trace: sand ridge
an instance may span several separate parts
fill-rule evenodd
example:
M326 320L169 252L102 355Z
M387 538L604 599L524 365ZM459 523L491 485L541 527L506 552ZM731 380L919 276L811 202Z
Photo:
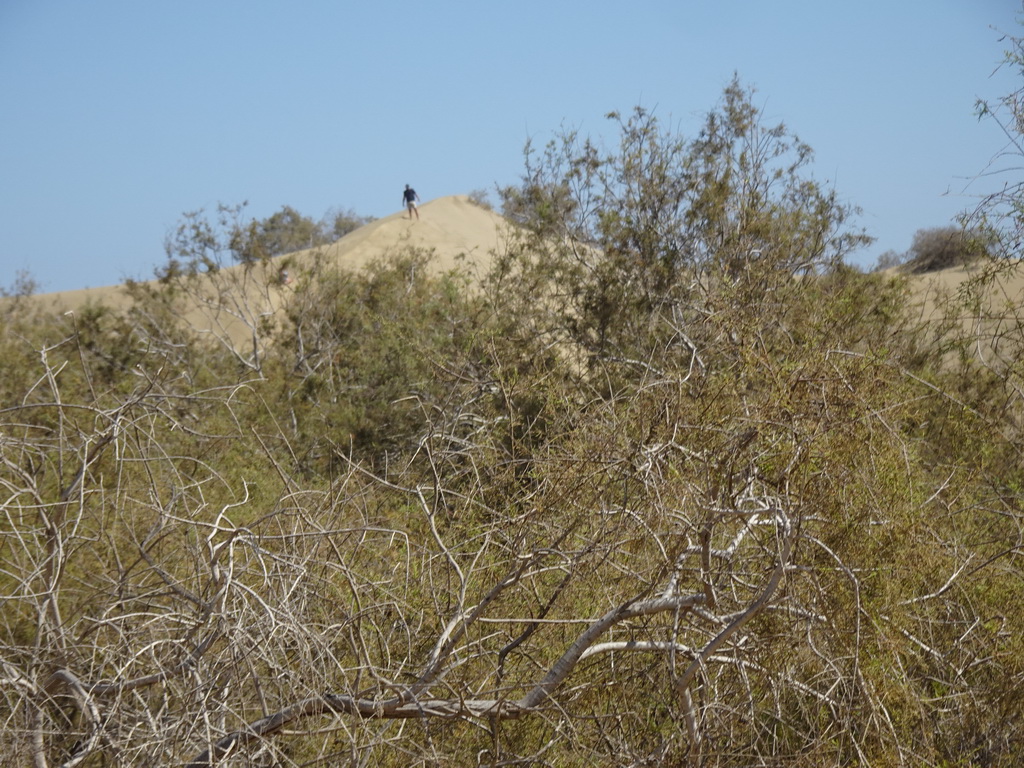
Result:
M252 342L252 327L281 310L291 294L291 286L281 286L277 279L279 267L286 266L293 278L321 259L325 267L359 270L374 262L416 247L433 253L430 269L439 273L458 267L486 269L493 255L503 247L507 239L510 225L502 216L473 202L466 196L448 196L420 205L420 218L410 220L404 210L374 221L352 232L330 245L280 256L247 272L239 264L226 267L216 275L205 278L185 316L193 330L244 347ZM32 299L46 311L60 314L78 311L86 305L102 305L115 311L127 310L134 303L125 284L35 295Z
M433 252L432 271L439 272L458 267L485 271L495 253L500 253L507 244L513 226L501 215L476 204L465 195L438 198L420 206L420 219L409 219L405 209L367 224L328 246L280 256L242 279L243 267L236 265L223 270L237 294L227 306L212 280L207 292L185 316L195 331L233 340L237 344L250 344L252 324L278 313L291 294L291 286L282 286L276 281L279 265L286 265L291 275L299 275L321 258L325 266L358 270L379 259L398 254L411 247ZM907 287L922 319L934 319L958 291L978 270L963 266L908 277ZM73 312L88 304L101 304L115 311L130 308L132 300L123 284L32 296L44 310L59 313ZM1013 323L1024 308L1024 266L1020 263L1004 269L988 288L983 314ZM964 317L964 324L977 326L978 318Z
M274 261L294 263L299 268L312 262L316 255L321 255L338 267L358 269L377 259L396 253L409 246L435 251L434 268L441 271L453 268L461 256L483 266L493 252L504 244L509 225L502 216L472 202L465 196L449 196L430 201L420 206L421 219L409 220L405 211L378 219L351 232L334 243L324 247L277 257ZM72 310L89 302L100 303L115 309L127 307L130 301L121 284L36 295L38 300L62 311ZM227 269L241 269L234 265Z

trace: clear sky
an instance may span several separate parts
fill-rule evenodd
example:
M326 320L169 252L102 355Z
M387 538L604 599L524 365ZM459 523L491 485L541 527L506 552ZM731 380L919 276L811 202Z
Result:
M974 116L975 98L997 98L1018 86L1017 72L996 69L1006 47L1000 33L1020 34L1021 0L632 0L564 0L385 2L326 0L0 0L0 286L11 286L18 271L28 270L45 292L114 284L128 277L148 279L164 258L163 241L183 212L248 201L250 215L262 219L287 204L316 219L337 206L380 217L400 209L403 184L411 183L423 200L516 182L527 137L543 143L564 125L611 143L615 136L605 113L642 105L687 136L693 135L734 74L753 88L769 122L783 121L815 150L814 176L864 211L860 222L878 241L853 260L868 266L885 250L906 251L917 229L946 225L991 179L965 186L1006 143L996 127Z

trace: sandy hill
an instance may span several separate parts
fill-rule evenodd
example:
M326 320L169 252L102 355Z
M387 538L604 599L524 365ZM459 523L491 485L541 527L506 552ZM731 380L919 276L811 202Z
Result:
M1024 343L1024 261L991 264L961 265L938 271L909 276L907 284L912 304L922 320L931 321L947 319L956 321L972 343L974 357L988 366L1000 368L1013 363L1019 356Z
M377 259L399 251L409 246L433 250L435 254L435 268L439 270L451 269L462 255L471 262L480 263L489 259L490 253L504 243L508 224L502 216L472 203L466 196L450 196L431 201L420 206L421 219L408 220L404 211L374 221L352 232L329 246L279 257L301 268L319 254L339 266L358 269ZM37 295L37 299L63 311L72 310L89 302L102 303L112 307L122 307L128 303L122 285L116 285Z
M276 279L279 265L286 265L294 276L321 257L330 266L355 269L413 246L434 252L433 270L442 271L460 265L486 267L493 253L504 248L510 226L502 216L472 203L467 196L454 196L437 199L420 206L421 219L408 220L404 211L377 220L354 231L327 247L285 255L242 284L240 267L225 269L226 279L234 278L233 291L244 296L243 306L215 300L216 287L211 281L205 302L201 298L187 317L197 332L213 334L243 346L251 342L251 326L278 311L291 294L291 286L281 286ZM978 316L962 316L964 326L990 330L1016 323L1024 305L1024 266L1005 270L987 289L987 299L978 309ZM911 276L908 286L923 318L933 318L976 271L969 268L956 267L942 271ZM59 314L76 310L90 302L118 309L127 307L131 301L122 285L38 295L35 299Z
M282 256L254 276L243 277L241 267L235 266L223 270L216 282L211 280L188 318L197 331L231 339L240 345L248 342L252 323L279 310L290 294L290 288L277 283L277 265L286 264L293 276L318 258L342 268L359 269L374 261L413 247L433 251L432 269L444 272L458 265L486 267L493 253L504 245L508 228L508 222L498 214L473 203L466 196L452 196L434 200L420 206L420 219L409 220L404 211L374 221L352 232L329 246ZM39 295L34 299L58 314L74 311L88 304L102 304L113 309L127 308L131 302L123 284ZM244 301L226 304L215 300L217 291L228 281L237 295L244 295Z
M947 308L950 302L962 299L967 290L979 300L971 307L958 309L960 322L966 327L979 331L1008 323L1017 324L1024 313L1024 261L1001 263L995 271L988 265L961 265L933 272L909 275L908 289L923 319L935 319Z
M455 266L458 258L463 257L477 264L489 260L491 252L503 245L508 225L504 218L471 202L466 196L452 196L438 199L420 206L420 219L409 220L404 212L379 219L356 230L322 250L326 257L340 266L359 268L373 260L410 246L435 251L435 269L446 270ZM292 255L301 260L308 252Z

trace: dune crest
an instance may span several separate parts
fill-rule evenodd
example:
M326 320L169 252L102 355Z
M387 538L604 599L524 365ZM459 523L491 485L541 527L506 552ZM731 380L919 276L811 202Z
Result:
M503 244L509 224L502 216L473 203L466 196L452 196L431 201L420 206L420 218L410 220L404 211L374 221L354 231L320 251L330 260L343 267L361 268L373 260L410 246L435 251L435 269L442 271L455 267L460 256L477 263ZM307 251L292 256L300 257Z
M403 211L376 220L357 229L330 245L276 257L275 262L287 260L301 266L319 253L338 266L359 269L373 261L410 247L432 250L435 254L435 268L442 271L454 267L461 255L476 263L489 260L490 253L505 242L508 223L501 215L473 203L467 196L458 195L435 199L420 206L420 220L409 220ZM40 294L34 298L58 309L72 310L89 302L102 303L113 308L125 307L128 301L122 284Z
M232 278L237 293L235 307L217 296L212 280L206 298L199 294L194 307L186 311L186 318L197 333L214 335L223 342L229 339L237 348L252 345L252 326L268 316L276 314L292 294L291 287L283 287L277 282L278 266L286 266L295 277L321 259L325 266L359 270L376 261L412 248L433 252L432 271L441 272L458 267L485 270L494 254L506 246L512 225L499 214L473 203L467 196L447 196L420 205L420 219L409 219L404 209L363 226L328 246L279 256L243 277L243 268L235 264L221 271ZM1003 271L988 287L980 316L961 317L962 326L990 330L1016 321L1017 313L1024 304L1024 265L1017 264L1015 269ZM960 266L934 272L909 276L907 286L921 319L936 319L952 297L972 277L974 270ZM115 311L127 309L133 302L124 284L36 295L31 299L45 310L57 313L73 312L88 304L101 304Z
M450 196L433 200L420 206L420 219L409 220L403 211L375 220L327 246L278 256L268 265L241 280L242 266L234 265L223 269L224 276L232 276L244 292L245 309L233 309L214 299L215 288L211 280L207 301L200 297L186 316L195 331L230 338L237 344L246 344L250 335L248 320L276 313L287 299L289 291L276 284L277 265L286 265L295 274L312 265L315 259L323 258L328 266L358 270L377 260L399 253L411 247L433 252L432 270L441 272L460 265L486 267L493 253L505 243L509 225L502 216L473 203L467 196ZM132 301L124 284L36 295L32 299L53 313L73 312L84 306L101 304L116 311L128 308ZM250 313L250 317L240 316L242 312Z

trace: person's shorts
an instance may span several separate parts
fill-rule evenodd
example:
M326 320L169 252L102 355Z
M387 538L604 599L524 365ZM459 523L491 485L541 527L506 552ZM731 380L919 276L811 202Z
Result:
M407 207L411 210L416 208L416 202L413 200L408 200L407 203Z

